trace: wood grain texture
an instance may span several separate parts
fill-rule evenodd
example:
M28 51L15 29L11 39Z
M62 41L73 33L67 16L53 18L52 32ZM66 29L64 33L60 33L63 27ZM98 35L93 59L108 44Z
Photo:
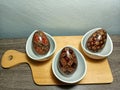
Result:
M112 71L114 80L113 83L109 84L105 84L95 85L97 84L91 85L75 85L65 86L67 85L63 86L39 86L35 85L32 79L32 77L30 69L28 66L29 65L24 64L13 67L15 68L7 69L2 69L4 68L0 67L0 89L3 90L3 89L6 90L23 90L25 89L29 90L42 89L40 90L45 89L54 90L71 89L73 89L78 90L76 89L88 90L92 89L93 90L93 89L102 90L100 89L104 90L108 89L109 90L118 90L120 89L119 85L120 87L120 76L119 78L120 74L120 60L119 62L120 58L119 56L120 50L120 36L111 36L112 39L114 44L114 48L113 52L108 58L109 63ZM6 50L10 49L14 49L22 52L25 52L25 45L26 39L0 39L0 56L1 58L3 54ZM94 78L93 76L92 78Z
M80 45L80 43L82 36L56 36L54 37L57 44L57 49L54 55L58 52L57 51L64 47L68 45L70 45L78 49L85 57L87 64L87 73L85 77L79 82L76 84L92 84L107 83L111 83L113 80L112 74L109 66L107 58L103 60L93 60L89 58L84 54ZM41 85L64 85L64 83L60 82L53 74L51 68L53 58L49 59L48 61L40 62L36 62L27 57L28 56L24 53L19 52L15 50L9 50L5 52L2 58L1 65L5 68L9 68L22 63L28 63L32 71L33 79L36 84ZM65 39L64 40L64 41L61 40ZM94 77L94 78L91 77L95 76Z

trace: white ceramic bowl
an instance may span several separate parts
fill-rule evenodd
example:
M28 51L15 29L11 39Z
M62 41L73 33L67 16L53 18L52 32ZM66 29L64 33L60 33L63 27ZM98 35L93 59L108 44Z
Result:
M97 60L102 59L103 59L107 57L112 53L113 49L113 44L111 39L109 35L108 34L107 32L107 39L106 43L104 47L100 52L96 52L94 53L90 51L86 48L86 43L89 37L96 31L100 29L103 29L101 28L96 28L94 29L93 29L89 31L82 37L81 44L83 50L85 54L89 57L93 59L99 59Z
M70 83L68 84L76 83L82 79L83 79L86 74L87 69L87 65L84 57L78 50L71 46L65 46L71 48L74 52L77 58L78 64L77 68L74 73L69 76L66 76L62 74L59 70L58 65L59 57L62 50L62 49L58 51L54 58L52 62L52 69L53 73L56 77L56 78L65 83Z
M47 33L45 32L44 32L46 35L50 43L50 49L47 54L43 55L40 55L35 52L33 48L32 41L33 36L36 31L37 31L39 30L35 30L35 32L34 30L28 38L26 44L26 52L29 57L34 60L39 61L43 61L47 60L54 54L56 47L56 43L53 37Z

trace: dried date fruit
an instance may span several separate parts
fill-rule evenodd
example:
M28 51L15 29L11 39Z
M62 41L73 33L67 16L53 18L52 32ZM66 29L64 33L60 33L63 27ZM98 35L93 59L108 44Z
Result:
M97 52L103 49L106 43L107 37L107 32L105 30L101 29L99 30L98 30L91 35L88 39L86 45L89 50L93 52Z
M34 50L39 54L41 55L45 54L49 51L50 47L50 44L48 39L45 33L41 31L36 31L33 36L32 42Z
M61 53L60 53L58 66L61 73L64 74L69 75L73 73L74 73L75 69L76 71L77 65L77 58L74 52L71 48L67 47L66 47L62 49Z

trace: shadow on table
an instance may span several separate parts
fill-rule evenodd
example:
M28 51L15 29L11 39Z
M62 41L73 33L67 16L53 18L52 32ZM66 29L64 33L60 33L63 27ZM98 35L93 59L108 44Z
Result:
M58 85L57 87L61 88L62 89L70 89L76 86L77 85Z

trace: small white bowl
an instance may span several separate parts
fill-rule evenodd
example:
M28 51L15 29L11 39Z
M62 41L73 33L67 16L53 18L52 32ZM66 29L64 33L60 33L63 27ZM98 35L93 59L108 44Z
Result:
M62 74L59 70L58 65L59 57L62 50L62 49L58 51L54 58L52 62L52 69L53 73L56 77L56 78L65 83L70 83L68 84L76 83L82 79L83 79L86 74L87 69L87 65L84 57L78 50L71 46L65 46L71 48L74 52L77 58L78 65L74 73L69 76L66 76Z
M28 38L26 44L26 52L29 57L34 60L39 61L43 61L47 60L54 54L56 47L56 43L53 37L47 33L45 32L44 32L46 35L50 43L50 49L47 54L43 55L40 55L38 54L34 51L32 42L33 36L36 31L37 31L39 30L35 30L35 32L34 30Z
M103 59L107 57L112 53L113 49L113 44L111 39L109 35L108 34L107 32L107 40L105 45L103 49L99 52L94 52L96 53L89 51L86 47L86 43L89 37L96 31L100 29L103 29L101 28L96 28L94 29L93 29L89 31L82 37L81 44L83 50L85 54L89 57L93 59L99 59L97 60L102 59Z

